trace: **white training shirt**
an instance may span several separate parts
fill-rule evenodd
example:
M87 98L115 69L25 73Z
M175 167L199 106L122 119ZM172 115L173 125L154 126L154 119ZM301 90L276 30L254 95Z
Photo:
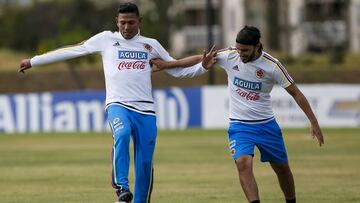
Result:
M119 32L104 31L79 44L62 48L40 55L36 56L31 59L31 65L36 66L77 57L94 53L100 53L102 57L103 67L105 77L106 95L106 105L116 103L125 107L144 114L155 114L154 101L152 95L152 89L151 76L152 70L149 63L150 59L160 58L166 61L174 60L158 41L154 39L143 37L139 33L131 39L124 39ZM164 70L173 76L181 78L192 77L206 73L206 68L205 70L200 63L188 68L176 68Z
M270 93L273 87L276 83L285 88L294 82L293 80L279 61L263 51L259 58L253 61L247 63L243 63L238 52L237 52L236 48L227 48L229 49L219 50L217 57L217 62L226 72L228 76L228 89L230 97L230 105L229 112L230 119L234 119L246 122L262 121L274 117L270 97Z

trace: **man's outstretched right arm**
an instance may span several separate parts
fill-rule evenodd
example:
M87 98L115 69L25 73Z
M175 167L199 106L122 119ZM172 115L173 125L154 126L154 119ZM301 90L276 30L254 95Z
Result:
M38 66L56 62L65 60L75 58L97 52L101 51L101 39L103 35L104 37L104 32L96 35L84 42L74 45L64 47L45 53L41 55L34 56L34 57L30 59L26 59L22 60L18 72L24 73L26 70L34 66Z
M38 66L56 62L74 58L86 55L90 53L87 49L83 44L79 44L70 47L66 47L51 51L41 55L34 56L33 58L29 59L25 59L21 61L20 67L18 71L23 73L28 69L34 66Z

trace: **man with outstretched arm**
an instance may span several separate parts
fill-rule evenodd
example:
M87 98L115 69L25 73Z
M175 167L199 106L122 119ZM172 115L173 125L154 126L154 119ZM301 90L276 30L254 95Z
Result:
M137 5L130 3L124 3L119 6L116 22L119 32L104 31L79 44L65 47L28 59L23 60L18 71L23 73L33 66L38 66L95 53L101 54L102 58L106 90L106 108L107 118L112 131L113 139L112 156L112 184L118 196L119 202L131 202L133 198L128 179L129 165L129 142L132 137L134 149L135 180L134 187L134 203L149 203L153 185L153 156L156 142L157 132L155 108L152 93L151 74L153 70L150 64L151 59L159 58L167 61L174 60L157 40L141 36L140 29L141 18ZM192 66L187 68L177 68L166 70L169 74L175 77L192 77L205 73L206 69L199 63L204 56L198 56L188 57L178 62L180 66ZM210 60L205 64L212 64L212 58L208 53L202 61Z
M288 158L283 139L281 130L275 119L270 98L270 93L275 83L279 84L282 87L291 95L306 115L310 123L312 136L317 138L320 146L324 143L324 138L316 118L306 98L296 85L294 81L280 62L269 54L263 50L260 40L260 32L256 27L250 26L246 26L237 33L236 42L236 46L221 50L218 50L216 55L212 60L225 70L228 76L228 88L230 99L230 116L228 133L229 145L230 151L237 167L240 181L243 190L249 202L254 203L259 203L260 199L256 182L253 172L253 159L255 146L260 150L262 162L269 162L276 174L287 203L296 203L294 179L288 163ZM175 67L181 64L176 61L166 62L159 60L154 60L153 63L160 67L164 68ZM202 64L206 67L206 62Z

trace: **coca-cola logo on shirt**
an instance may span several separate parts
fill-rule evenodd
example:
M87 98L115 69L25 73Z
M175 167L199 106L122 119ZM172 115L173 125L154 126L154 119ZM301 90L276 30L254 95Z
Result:
M118 69L121 70L127 70L131 69L134 70L145 69L148 57L148 53L147 52L139 51L119 50L118 51L118 59L121 59L121 61L118 66Z
M131 69L144 69L146 65L146 61L121 61L118 66L119 71L120 70Z
M260 95L259 92L250 91L248 92L241 90L243 89L238 88L236 91L238 95L242 97L247 100L251 101L255 101L260 99Z

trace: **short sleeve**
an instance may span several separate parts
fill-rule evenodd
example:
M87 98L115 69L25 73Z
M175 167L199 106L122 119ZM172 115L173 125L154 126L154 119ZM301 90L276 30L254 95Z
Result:
M273 72L274 79L281 87L285 88L294 83L294 81L291 76L290 76L285 68L279 61L277 61Z
M228 62L228 58L230 53L232 49L231 48L227 48L225 49L219 50L216 57L216 63L221 67L225 70Z

